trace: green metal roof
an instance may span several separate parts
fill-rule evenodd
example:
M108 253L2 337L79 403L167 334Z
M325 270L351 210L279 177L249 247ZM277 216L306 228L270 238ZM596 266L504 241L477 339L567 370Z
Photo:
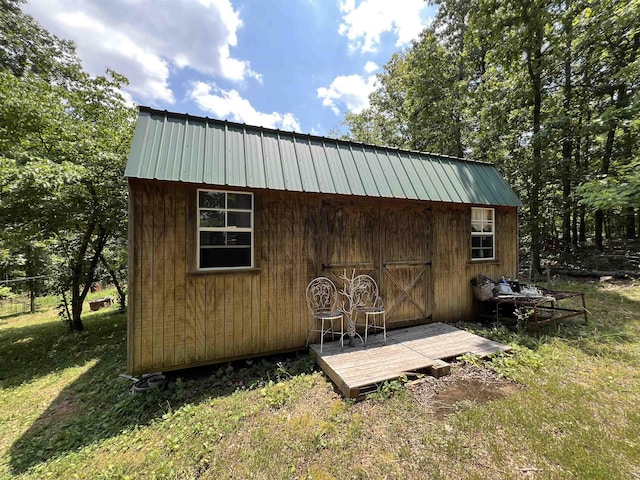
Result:
M402 150L264 128L140 107L137 123L125 175L130 178L152 179L222 186L292 191L488 205L522 206L521 202L492 164L466 160L445 156Z

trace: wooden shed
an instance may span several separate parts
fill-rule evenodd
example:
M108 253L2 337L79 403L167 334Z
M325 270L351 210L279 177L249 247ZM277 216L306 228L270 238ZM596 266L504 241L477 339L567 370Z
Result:
M480 273L494 277L516 275L518 258L517 211L520 201L491 164L251 126L141 107L126 172L129 185L129 263L128 370L133 373L170 370L304 348L310 319L305 300L305 285L317 275L336 275L345 270L371 274L378 282L387 307L387 328L472 318L474 302L469 280Z

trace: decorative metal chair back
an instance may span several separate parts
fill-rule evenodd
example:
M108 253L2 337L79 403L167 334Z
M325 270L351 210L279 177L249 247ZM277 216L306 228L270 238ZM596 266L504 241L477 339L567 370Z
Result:
M353 281L353 285L352 289L353 295L352 301L357 308L378 307L383 309L383 301L379 294L378 286L374 279L368 275L362 274L355 277Z
M367 344L368 338L368 332L370 328L374 328L374 333L379 330L383 330L384 341L386 344L386 313L382 299L379 294L378 286L374 279L368 275L363 274L355 277L352 283L352 295L351 300L356 316L356 323L359 314L363 314L365 318L364 329L364 343ZM382 321L379 325L377 322L377 317Z
M307 304L312 317L316 320L320 322L320 329L311 327L307 336L307 345L309 342L309 334L315 332L320 334L320 351L322 354L324 339L324 335L331 334L333 339L335 335L339 335L341 348L343 347L344 327L344 313L337 309L338 299L338 293L335 285L329 278L323 277L318 277L313 280L307 285L306 294ZM339 321L340 329L338 330L334 329L334 320ZM326 328L324 324L329 324Z
M329 278L323 277L317 277L308 284L306 291L306 297L309 310L312 315L316 314L318 312L331 312L337 310L337 306L338 298L336 286Z

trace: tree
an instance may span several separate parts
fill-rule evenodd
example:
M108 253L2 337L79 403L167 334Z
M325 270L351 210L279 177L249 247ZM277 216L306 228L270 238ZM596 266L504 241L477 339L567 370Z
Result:
M357 115L347 114L346 121L355 139L459 155L461 151L475 159L494 163L524 201L522 238L530 250L533 270L539 272L544 248L571 248L586 240L589 232L597 247L603 249L603 233L634 239L638 204L637 175L640 140L639 118L640 114L640 63L638 59L640 2L616 0L430 0L439 7L434 24L408 49L393 56L379 77L379 86L370 96L370 108Z
M611 0L600 0L582 11L578 21L585 34L579 40L582 48L590 52L584 64L590 75L591 92L595 115L589 127L592 133L601 138L600 161L599 169L592 173L591 183L579 190L583 203L595 209L595 243L598 250L603 250L603 234L606 206L612 193L620 193L619 186L627 184L623 189L629 193L621 197L617 205L626 207L627 224L633 225L633 212L639 203L625 203L626 199L634 199L634 163L637 158L634 154L639 138L637 119L640 112L640 101L638 89L640 81L640 65L638 59L638 50L640 46L640 31L637 24L640 8L638 2L623 2ZM635 237L635 229L627 227L627 236ZM594 186L601 188L601 196L594 190ZM624 181L627 175L631 175L630 182ZM610 175L615 178L607 180Z
M82 71L72 45L49 34L17 8L17 2L2 0L11 15L2 14L2 32L10 23L17 33L26 32L37 36L22 39L30 48L23 48L19 38L2 38L3 54L0 75L0 220L13 234L27 238L48 239L54 242L54 249L60 259L58 281L61 291L71 291L70 327L75 331L84 329L81 317L83 303L94 279L97 266L105 246L114 236L123 235L122 219L126 217L126 183L123 178L124 166L133 128L134 110L127 105L120 92L126 78L108 70L105 76L91 77ZM41 58L53 59L50 65Z
M396 53L385 66L383 74L378 75L378 87L370 96L370 106L361 113L346 113L345 121L354 139L364 142L461 156L464 151L461 122L463 111L459 92L460 84L458 80L459 70L452 52L438 40L434 29L428 27L408 51Z

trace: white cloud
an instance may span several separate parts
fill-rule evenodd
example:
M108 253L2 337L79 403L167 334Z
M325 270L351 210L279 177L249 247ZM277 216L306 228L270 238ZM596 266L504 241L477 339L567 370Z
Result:
M341 0L340 9L343 14L343 21L339 27L339 33L348 38L351 50L363 52L376 52L379 46L381 35L386 32L392 32L397 38L395 46L399 47L408 43L412 40L417 38L424 27L420 15L423 10L428 8L428 4L423 0L402 0L398 1L382 0L363 0L356 6L356 0Z
M363 110L368 107L368 95L375 89L376 83L376 79L375 75L365 78L360 75L355 74L346 76L339 76L334 79L329 87L320 87L317 91L318 98L323 99L323 106L329 107L336 115L340 114L341 107L354 113L359 113Z
M370 74L379 69L379 67L376 63L372 61L368 61L365 65L364 68L365 72L369 74Z
M237 30L243 26L239 14L233 7L230 0L158 0L154 2L145 2L134 0L56 0L32 0L22 8L28 13L34 16L45 28L62 38L74 40L85 69L92 74L103 74L106 66L128 77L131 85L128 90L141 100L152 104L159 101L169 103L175 102L169 76L177 69L190 68L206 75L217 76L237 82L251 77L261 82L261 76L251 69L249 62L233 57L229 49L237 44Z
M253 125L299 132L301 129L298 121L292 113L265 113L257 111L246 98L242 97L237 90L224 90L203 82L194 82L189 90L188 95L202 110L210 113L217 118L228 119Z

